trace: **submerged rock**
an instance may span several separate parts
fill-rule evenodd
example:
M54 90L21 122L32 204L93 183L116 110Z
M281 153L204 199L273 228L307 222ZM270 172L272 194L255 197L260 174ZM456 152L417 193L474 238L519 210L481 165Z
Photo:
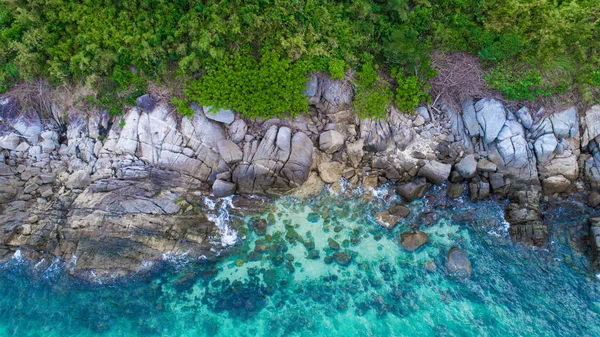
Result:
M265 235L266 233L267 225L267 221L264 219L260 218L253 221L254 231L259 235Z
M472 273L472 266L470 261L467 256L460 248L456 247L452 247L447 254L446 263L446 267L447 271L450 276L459 277L463 278L470 277Z
M392 229L397 225L400 220L404 218L410 214L410 209L405 206L401 205L397 205L389 209L376 213L375 217L378 223L382 226L388 229Z
M410 232L405 232L401 234L401 244L404 250L412 252L416 250L423 245L429 241L429 237L425 232L419 231L408 231Z
M352 257L349 253L345 252L337 252L333 254L333 255L335 262L343 266L348 266L352 261Z
M339 250L340 248L340 247L339 243L334 240L335 239L329 238L328 239L328 244L330 249L335 250Z

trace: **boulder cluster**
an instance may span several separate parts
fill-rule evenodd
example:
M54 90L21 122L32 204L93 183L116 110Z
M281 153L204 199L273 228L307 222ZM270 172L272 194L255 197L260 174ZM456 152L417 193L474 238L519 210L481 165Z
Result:
M249 194L277 196L289 193L304 197L318 194L327 183L338 188L342 178L352 186L362 186L367 195L379 185L389 183L406 202L422 197L433 184L446 185L448 197L457 198L466 193L474 202L495 195L508 198L506 216L513 239L540 246L548 240L548 230L540 219L540 202L545 198L560 198L573 191L588 192L591 206L600 205L600 105L581 112L574 107L558 111L529 111L527 107L507 105L492 97L465 101L460 112L444 104L419 108L412 114L401 113L392 107L386 120L359 119L352 111L353 88L350 84L315 74L307 84L310 112L293 119L245 119L235 111L196 106L191 117L182 117L147 94L139 98L138 105L117 118L104 112L73 113L48 116L21 107L12 98L0 97L0 258L10 256L19 247L60 257L66 261L77 255L77 268L114 270L120 268L110 259L117 251L120 259L130 259L132 265L158 259L167 251L201 256L212 252L220 243L212 239L220 229L202 213L189 213L206 197L217 198ZM397 206L377 214L376 218L386 227L393 228L408 213L406 208Z

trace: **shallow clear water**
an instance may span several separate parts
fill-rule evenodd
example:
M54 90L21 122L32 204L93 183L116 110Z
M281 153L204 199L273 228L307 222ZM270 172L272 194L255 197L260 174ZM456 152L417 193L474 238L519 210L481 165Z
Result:
M80 282L68 277L56 266L42 270L16 256L0 268L0 336L287 336L291 335L336 336L600 336L600 282L591 275L587 252L578 250L585 220L585 208L573 202L547 209L545 220L551 225L552 245L547 250L535 250L511 243L502 216L502 204L491 201L472 203L465 200L449 201L438 190L433 196L410 203L411 215L390 232L375 224L373 214L394 202L394 197L386 198L383 192L370 201L352 193L345 197L327 194L305 202L287 198L277 201L266 214L243 219L229 218L237 224L237 233L223 229L228 238L236 237L240 239L219 262L173 259L155 273L105 285ZM471 279L455 279L444 274L445 253L453 246L458 246L467 253L474 265ZM399 235L416 223L428 234L431 241L415 252L404 252L399 243ZM331 259L334 251L328 246L330 237L340 245L340 252L348 253L353 259L346 267ZM268 220L267 236L259 236L250 228L258 216ZM308 250L313 244L320 257L310 256Z

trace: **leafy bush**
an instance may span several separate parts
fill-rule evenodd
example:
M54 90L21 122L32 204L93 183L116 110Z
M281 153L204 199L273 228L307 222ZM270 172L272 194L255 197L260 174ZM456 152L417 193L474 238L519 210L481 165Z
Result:
M258 62L253 56L236 54L232 56L225 57L221 60L201 78L190 83L189 88L185 90L186 100L197 101L200 105L213 107L214 109L225 108L231 108L250 118L260 117L265 118L287 115L293 116L299 113L308 111L308 101L304 93L308 79L305 75L310 69L310 64L303 62L290 63L288 59L281 59L275 54L271 52L265 52Z
M491 71L488 75L485 76L486 80L491 87L502 91L506 98L511 99L524 99L533 100L541 96L549 96L553 94L562 93L568 89L568 83L564 82L555 85L551 85L545 82L541 73L538 69L534 70L519 71L503 66L499 66Z
M344 78L345 66L346 66L344 61L342 60L335 59L329 61L329 65L328 70L331 75L332 79L338 79L343 80Z
M395 92L395 103L399 110L406 113L412 113L418 106L422 102L430 102L431 99L427 91L431 88L428 83L421 80L416 76L406 76L403 71L397 69L392 72L392 76L397 80L397 86Z
M387 115L387 110L393 99L393 95L388 82L381 79L377 72L377 67L372 65L372 57L366 57L366 59L357 75L357 79L356 94L354 98L354 111L362 118L384 119Z

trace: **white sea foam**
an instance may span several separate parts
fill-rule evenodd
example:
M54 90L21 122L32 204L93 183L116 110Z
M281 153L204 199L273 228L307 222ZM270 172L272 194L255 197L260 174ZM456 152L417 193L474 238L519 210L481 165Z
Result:
M34 265L34 270L39 270L40 267L44 264L45 260L45 258L42 258L41 260Z
M203 198L203 202L209 209L210 210L214 210L216 206L216 201L206 196L204 197Z
M25 259L23 258L21 249L20 248L16 250L11 259L14 262L20 264L25 262Z
M214 223L218 228L220 232L220 242L223 247L234 245L238 239L238 234L236 230L230 226L231 221L229 211L229 209L233 208L232 201L232 197L221 198L221 203L218 208L216 213L208 214L207 216L208 220Z
M55 258L50 265L43 273L43 278L48 279L53 277L61 273L62 269L60 265L60 260L57 258Z
M189 259L188 255L189 251L183 252L185 253L180 253L169 251L166 252L162 254L163 261L164 261L176 267L177 268L183 267L189 263Z

